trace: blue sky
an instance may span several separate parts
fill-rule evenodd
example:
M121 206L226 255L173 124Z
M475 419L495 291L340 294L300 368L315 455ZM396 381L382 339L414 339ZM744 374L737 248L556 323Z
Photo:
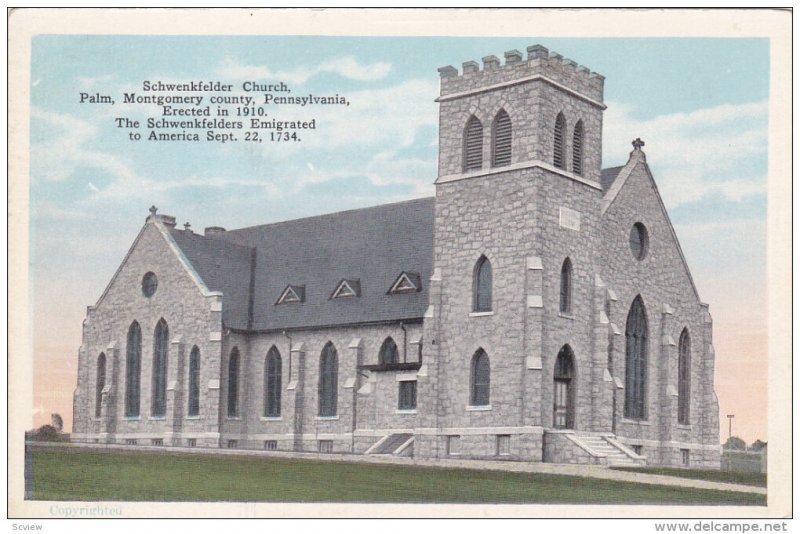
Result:
M764 283L765 257L769 41L765 39L638 39L346 37L201 37L43 36L33 38L31 73L31 244L35 305L65 322L53 331L80 344L80 322L85 306L94 303L117 267L153 204L199 231L206 226L238 227L431 195L436 176L438 67L482 58L539 43L606 76L603 167L625 164L633 137L644 138L646 155L683 247L702 298L711 304L718 325L735 330L742 319L733 308L755 310L766 328ZM203 79L238 84L245 80L286 81L296 94L345 94L353 104L347 108L283 108L278 119L317 117L320 128L295 145L133 142L112 121L117 115L140 119L157 114L157 108L122 106L122 92L140 92L142 80L185 81ZM78 104L79 92L99 92L115 96L116 106ZM731 288L753 287L753 295L733 300Z

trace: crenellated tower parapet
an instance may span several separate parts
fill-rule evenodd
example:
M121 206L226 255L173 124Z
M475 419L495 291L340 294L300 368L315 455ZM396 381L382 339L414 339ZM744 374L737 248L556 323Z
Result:
M461 75L455 67L449 65L438 69L441 77L440 94L440 101L456 95L478 89L489 90L498 85L521 83L536 78L546 79L577 93L585 98L602 105L603 101L604 77L582 65L540 45L528 46L526 58L519 50L511 50L504 53L504 64L495 54L482 58L482 67L475 61L463 62Z

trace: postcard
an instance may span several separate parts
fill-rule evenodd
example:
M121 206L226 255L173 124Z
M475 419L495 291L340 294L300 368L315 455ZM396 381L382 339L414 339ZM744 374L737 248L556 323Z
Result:
M791 12L763 10L372 10L368 9L92 10L24 9L10 12L9 344L9 515L16 518L251 517L510 517L779 518L791 513L790 380L790 36Z

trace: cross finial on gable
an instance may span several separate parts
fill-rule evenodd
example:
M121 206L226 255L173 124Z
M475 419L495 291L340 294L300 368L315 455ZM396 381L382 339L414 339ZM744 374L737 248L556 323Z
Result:
M191 225L188 221L184 223L184 228L187 232L190 229Z
M632 141L632 144L635 150L641 150L641 147L645 146L645 142L639 138L637 137L636 139Z
M158 208L154 205L152 205L149 209L149 211L153 217L157 212L157 210Z

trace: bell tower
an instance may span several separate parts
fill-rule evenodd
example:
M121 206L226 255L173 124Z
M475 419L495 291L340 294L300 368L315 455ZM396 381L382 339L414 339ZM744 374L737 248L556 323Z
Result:
M476 61L464 61L461 73L452 66L440 67L439 157L434 230L434 274L430 283L430 305L425 320L425 373L419 384L421 427L443 429L472 429L468 435L456 435L456 430L421 436L415 443L415 455L478 457L507 449L522 459L541 461L544 430L553 427L554 376L557 356L565 345L575 354L575 413L569 418L579 430L591 420L589 375L593 318L593 235L597 227L602 195L600 176L604 77L538 45L527 48L527 57L517 50L506 51L503 64L494 54L482 58L482 69ZM572 267L574 304L567 315L559 307L559 275L567 258Z

